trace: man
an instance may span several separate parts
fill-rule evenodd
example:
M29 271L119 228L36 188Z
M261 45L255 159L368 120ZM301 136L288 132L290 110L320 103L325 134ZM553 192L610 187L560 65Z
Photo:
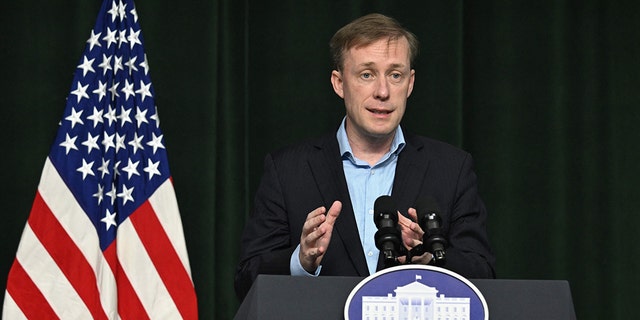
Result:
M421 244L423 232L416 222L415 202L427 197L435 197L441 210L442 226L448 244L444 267L470 278L495 278L494 261L485 228L487 215L484 205L477 193L477 181L470 154L444 143L405 133L400 126L408 98L413 90L415 75L412 63L417 53L418 44L414 35L399 25L394 19L378 14L372 14L357 19L339 30L331 39L330 47L335 66L331 74L332 89L345 101L346 115L337 131L320 138L274 152L265 157L265 172L257 191L253 210L242 237L242 250L235 280L236 292L242 300L258 274L287 274L305 276L366 276L384 267L374 240L376 229L373 217L374 202L380 195L390 195L398 210L403 243L409 249ZM412 263L430 263L433 257L430 252L412 258ZM399 257L399 263L405 262L406 257Z

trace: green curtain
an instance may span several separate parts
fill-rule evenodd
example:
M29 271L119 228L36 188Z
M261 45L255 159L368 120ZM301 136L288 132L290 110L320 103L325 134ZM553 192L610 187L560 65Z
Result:
M263 157L271 150L335 129L344 114L342 101L331 91L328 41L334 31L352 19L371 11L393 15L419 37L422 49L416 64L416 81L403 126L410 131L440 139L468 150L474 156L482 195L490 212L489 233L496 256L499 279L567 279L571 286L578 319L627 319L633 316L633 306L640 296L640 253L635 226L640 223L640 196L634 183L640 179L639 129L640 113L640 4L634 1L563 0L523 1L242 1L226 0L185 2L137 0L137 6L182 218L202 319L232 319L238 306L233 289L233 277L239 249L239 238L261 175ZM3 290L36 190L44 160L52 143L77 63L96 16L100 1L72 0L62 2L28 0L1 2L0 62L2 67L0 132L3 139L2 222L0 226L0 286Z

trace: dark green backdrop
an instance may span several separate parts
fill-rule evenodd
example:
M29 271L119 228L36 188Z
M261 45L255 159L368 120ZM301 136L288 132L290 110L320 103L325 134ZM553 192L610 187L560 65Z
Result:
M638 232L640 197L636 183L640 178L640 128L640 4L636 1L583 0L501 1L276 1L240 0L197 1L137 0L137 4L181 212L202 319L231 319L238 305L232 287L239 238L262 167L262 159L267 151L335 128L344 113L342 103L331 90L327 42L335 30L357 16L376 11L394 16L415 32L422 42L415 87L404 123L406 129L446 141L470 151L475 156L481 191L490 212L489 228L500 278L570 280L578 319L631 319L640 296ZM75 69L98 10L99 1L4 1L0 8L0 69L2 163L0 246L0 287L3 287L34 197L42 167L61 116Z

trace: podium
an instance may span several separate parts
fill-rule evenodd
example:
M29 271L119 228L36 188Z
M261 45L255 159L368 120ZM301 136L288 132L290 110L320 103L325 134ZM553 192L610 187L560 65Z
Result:
M319 319L343 319L345 303L352 289L365 278L355 277L297 277L277 275L259 275L237 312L234 320L253 319ZM469 279L481 292L487 302L490 320L576 320L569 283L563 280L517 280L495 279Z

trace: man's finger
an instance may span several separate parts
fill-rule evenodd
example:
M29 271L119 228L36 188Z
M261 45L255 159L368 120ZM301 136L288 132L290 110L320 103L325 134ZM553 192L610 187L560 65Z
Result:
M339 215L341 211L342 207L342 203L339 201L334 201L334 202L327 213L325 223L332 226L334 225L335 221Z
M408 215L415 221L417 221L417 210L414 208L409 208L408 211Z

